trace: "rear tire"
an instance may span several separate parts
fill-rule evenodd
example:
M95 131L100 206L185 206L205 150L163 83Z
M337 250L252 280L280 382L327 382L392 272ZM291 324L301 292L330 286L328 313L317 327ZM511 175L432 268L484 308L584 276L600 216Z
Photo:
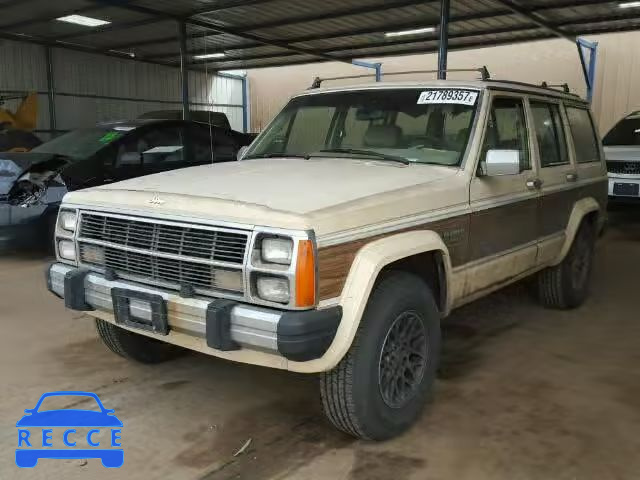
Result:
M564 309L571 309L581 306L588 296L595 245L596 234L593 225L587 221L583 221L566 256L560 264L541 271L538 275L538 295L540 303L547 308Z
M440 316L430 289L419 277L405 272L396 272L390 274L377 284L370 298L357 333L349 351L333 370L321 374L320 387L324 413L335 427L354 437L373 440L385 440L400 434L414 423L422 411L435 379L440 353Z
M180 348L121 328L115 325L100 319L96 319L96 325L97 331L101 339L111 351L127 359L142 363L149 364L160 363L175 358L185 351Z

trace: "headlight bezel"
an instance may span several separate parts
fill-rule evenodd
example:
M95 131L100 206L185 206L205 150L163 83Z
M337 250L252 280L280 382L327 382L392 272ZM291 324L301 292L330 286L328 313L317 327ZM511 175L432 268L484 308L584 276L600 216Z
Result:
M245 271L247 288L246 295L247 300L252 303L280 308L284 307L290 310L307 310L316 307L318 299L317 264L317 249L314 232L310 230L291 230L266 227L255 227L249 247L249 253ZM257 278L264 275L285 278L289 283L289 302L283 303L261 298L257 289ZM291 242L291 259L289 264L265 262L262 253L262 240L276 238ZM312 269L311 279L312 285L307 285L306 292L312 289L312 299L309 294L305 297L308 301L304 304L298 304L298 292L300 285L297 279L298 260L299 254L305 252L309 255ZM300 244L305 246L304 252L300 252Z
M79 220L79 210L76 208L70 208L63 205L58 212L55 225L55 232L53 240L57 260L63 263L76 266L78 265L78 247L76 241L76 236ZM65 241L73 243L75 251L75 256L73 259L62 256L60 252L60 241ZM74 219L71 223L73 224L73 230L64 227L63 223L65 216L70 216ZM67 224L68 228L71 225Z

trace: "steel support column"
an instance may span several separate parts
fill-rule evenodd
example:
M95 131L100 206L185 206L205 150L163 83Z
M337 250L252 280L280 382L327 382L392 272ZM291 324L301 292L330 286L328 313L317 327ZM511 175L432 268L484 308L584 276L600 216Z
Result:
M55 102L55 92L54 73L53 66L52 49L49 45L45 47L46 70L47 84L48 107L49 117L49 130L54 131L57 129L57 124Z
M244 133L249 133L249 120L248 89L248 81L246 73L242 78L242 98L243 120L243 129Z
M187 66L188 61L187 56L187 44L186 23L179 20L178 25L179 44L180 54L180 65L181 87L181 94L183 114L183 119L186 120L190 119L189 104L188 71Z
M598 42L590 42L581 38L577 38L576 43L587 88L587 99L590 103L592 100L595 84L595 70L596 66ZM588 60L586 57L585 50L589 50L589 55Z
M448 51L448 35L450 11L450 0L441 0L440 13L439 38L438 57L438 80L446 80L447 61Z

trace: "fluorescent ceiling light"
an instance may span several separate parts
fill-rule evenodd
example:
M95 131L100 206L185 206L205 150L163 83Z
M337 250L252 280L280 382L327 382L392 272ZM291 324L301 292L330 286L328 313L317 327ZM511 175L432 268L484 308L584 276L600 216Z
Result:
M389 32L385 33L386 38L387 37L393 37L409 35L414 35L424 33L434 32L436 28L432 27L426 27L424 28L415 29L393 32Z
M629 2L621 3L617 6L619 6L619 8L629 8L640 7L640 1L633 1Z
M109 52L127 56L133 58L137 57L136 56L134 52L128 52L117 50L110 49Z
M106 25L112 23L109 21L103 20L85 16L79 15L70 15L66 16L60 17L55 20L81 25L89 27L96 27Z
M225 57L225 53L219 52L217 53L213 53L200 55L196 55L192 58L197 59L219 58Z

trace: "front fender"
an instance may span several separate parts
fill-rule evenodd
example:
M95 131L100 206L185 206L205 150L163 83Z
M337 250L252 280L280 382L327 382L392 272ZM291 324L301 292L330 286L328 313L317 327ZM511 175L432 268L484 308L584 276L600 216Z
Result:
M433 231L422 230L397 234L373 241L362 247L358 252L352 264L340 298L343 314L341 322L333 342L323 357L319 359L303 363L289 362L289 368L296 371L305 372L317 372L330 370L335 367L348 351L356 334L370 294L381 270L386 266L398 260L417 254L429 252L439 252L442 256L447 284L447 313L450 307L451 301L450 295L451 263L448 249L439 235Z

